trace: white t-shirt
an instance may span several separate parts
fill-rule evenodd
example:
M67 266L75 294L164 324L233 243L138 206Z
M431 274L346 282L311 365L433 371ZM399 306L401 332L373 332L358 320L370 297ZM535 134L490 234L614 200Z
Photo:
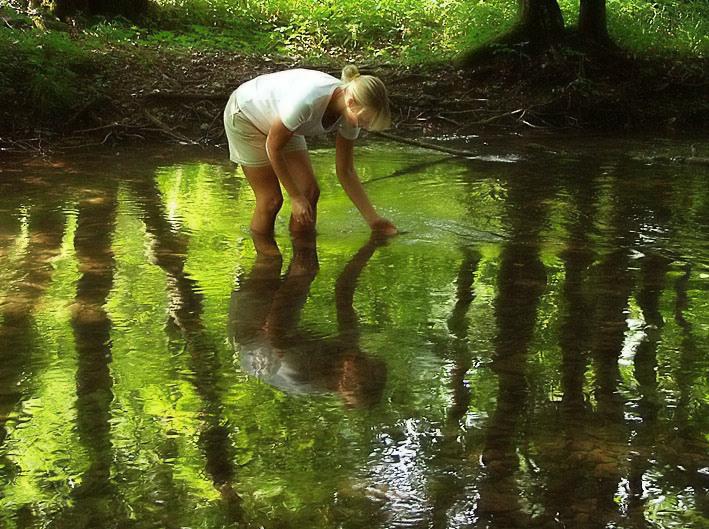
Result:
M238 107L259 130L266 134L276 118L280 118L284 125L295 134L305 136L319 135L336 130L345 138L353 140L359 136L359 128L353 126L340 116L336 122L326 130L323 126L322 119L334 90L343 83L331 75L318 71L303 69L293 69L259 76L241 85L235 92L235 97L230 98L230 103L235 101Z

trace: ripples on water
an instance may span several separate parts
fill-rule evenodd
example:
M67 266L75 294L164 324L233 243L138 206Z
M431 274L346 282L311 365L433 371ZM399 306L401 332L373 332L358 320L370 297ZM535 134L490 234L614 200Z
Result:
M475 160L453 160L431 153L372 143L362 146L357 165L375 204L406 233L390 241L373 240L336 183L330 149L314 150L312 157L323 187L317 240L288 238L286 212L278 218L275 256L257 255L247 229L254 198L240 174L216 156L196 152L180 162L158 152L5 162L0 173L0 528L98 527L497 528L704 528L709 524L708 285L707 173L703 168L637 163L632 156L687 150L685 143L594 142L594 151L572 140L525 143L517 139L498 142L469 137L481 155Z

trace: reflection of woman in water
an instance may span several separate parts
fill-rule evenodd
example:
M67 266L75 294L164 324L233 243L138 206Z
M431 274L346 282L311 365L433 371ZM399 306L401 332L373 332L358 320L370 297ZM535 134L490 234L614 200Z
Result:
M284 391L299 394L322 393L337 393L351 407L371 407L380 400L386 377L386 366L381 360L370 357L359 349L358 321L352 305L356 281L367 262L382 241L373 237L355 255L346 266L337 281L336 292L338 335L328 338L298 327L299 317L318 269L316 250L312 240L294 239L294 254L286 276L281 280L282 257L259 253L250 274L232 295L229 326L229 334L243 370Z

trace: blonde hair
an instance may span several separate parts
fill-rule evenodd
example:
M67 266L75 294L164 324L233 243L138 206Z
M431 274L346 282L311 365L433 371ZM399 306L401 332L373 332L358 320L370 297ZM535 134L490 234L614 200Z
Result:
M374 114L369 126L369 130L376 131L387 129L391 126L391 114L387 91L383 82L377 77L369 75L361 75L357 67L353 65L348 65L343 68L341 77L347 91L362 108L371 112Z

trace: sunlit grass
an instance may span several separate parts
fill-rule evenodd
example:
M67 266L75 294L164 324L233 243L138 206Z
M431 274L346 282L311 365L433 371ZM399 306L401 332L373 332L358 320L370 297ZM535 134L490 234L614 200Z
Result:
M251 24L269 33L270 44L276 51L298 56L357 56L403 60L409 62L421 62L452 57L463 50L480 45L513 24L517 16L516 3L461 0L342 0L337 2L314 0L261 0L236 3L219 0L159 0L158 21L176 28L185 23L219 28L208 40L219 41L219 35L227 28L242 31ZM608 17L611 34L621 45L634 51L647 51L668 54L705 55L709 44L709 5L701 1L664 0L660 2L649 2L642 0L608 0ZM568 26L574 26L578 16L578 1L559 0Z

